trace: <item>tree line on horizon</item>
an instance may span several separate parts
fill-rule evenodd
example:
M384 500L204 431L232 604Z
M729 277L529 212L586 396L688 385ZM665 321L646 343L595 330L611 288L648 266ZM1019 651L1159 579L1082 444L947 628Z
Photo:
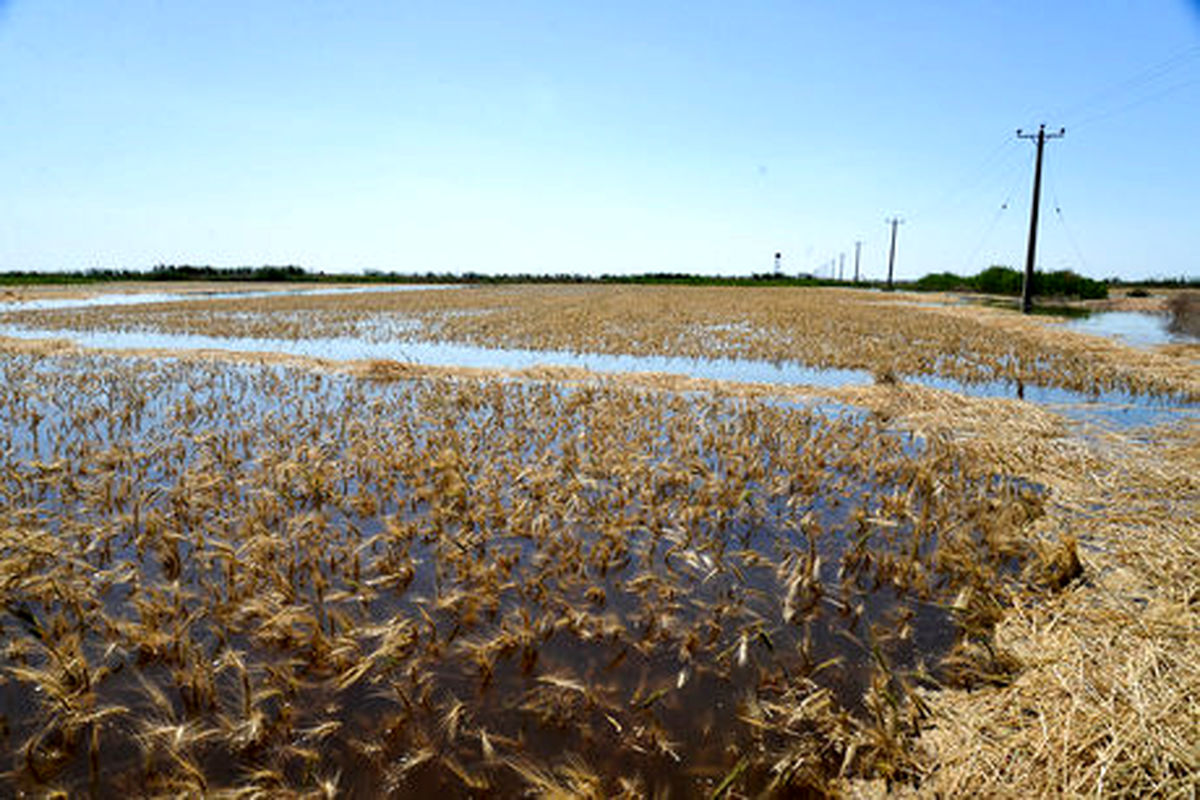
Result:
M157 265L148 271L127 269L97 269L57 272L16 271L0 272L0 285L89 283L117 281L311 282L467 284L576 283L712 286L836 286L853 285L881 288L883 281L842 281L805 275L795 276L766 272L743 276L714 276L677 272L656 272L626 275L535 274L523 273L489 275L470 271L459 273L398 273L369 269L357 274L314 272L296 265L219 267L208 265ZM1094 280L1068 270L1034 273L1034 295L1049 297L1096 299L1107 297L1110 287L1126 285L1165 288L1195 288L1200 286L1200 276L1127 281L1117 278ZM1019 296L1022 290L1023 272L1007 266L994 265L974 275L960 275L949 272L930 273L914 281L896 281L896 287L918 291L944 291Z
M919 291L963 291L994 295L1017 296L1022 294L1024 272L1001 265L994 265L972 276L961 276L948 272L928 274L912 283L911 287ZM1033 273L1033 295L1042 296L1089 299L1102 299L1108 297L1109 287L1107 282L1088 278L1069 270Z

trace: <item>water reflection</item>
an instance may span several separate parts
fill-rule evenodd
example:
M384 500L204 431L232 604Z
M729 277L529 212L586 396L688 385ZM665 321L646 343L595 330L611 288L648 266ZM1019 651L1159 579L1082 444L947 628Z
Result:
M715 380L791 385L841 386L869 384L871 373L861 370L806 367L798 364L731 359L696 359L680 357L619 355L511 348L497 349L448 342L392 341L379 342L347 337L300 340L256 338L228 338L202 335L123 331L73 331L26 329L14 326L0 326L0 335L28 339L67 339L85 347L108 349L215 350L270 353L338 360L387 359L428 366L503 369L522 369L547 365L585 369L603 373L665 373Z
M512 764L553 764L577 752L602 776L637 776L650 796L711 794L719 777L753 754L741 786L758 794L773 780L771 751L815 734L783 714L828 696L864 718L866 691L948 653L959 624L950 606L964 578L953 566L969 558L972 587L988 586L1011 549L989 533L1003 529L997 506L1040 515L1041 488L999 476L977 478L942 444L888 431L870 416L851 421L734 398L688 396L517 382L369 381L285 367L22 353L0 361L0 377L29 391L0 397L0 462L7 492L19 499L31 533L8 543L9 551L36 552L38 580L11 579L6 607L15 618L0 666L13 680L0 687L0 708L12 709L13 742L35 742L8 763L80 791L90 782L85 747L63 734L60 756L38 742L37 729L53 730L60 711L21 659L44 641L40 619L59 619L107 667L90 674L95 707L128 709L119 724L96 728L93 795L110 795L162 768L162 742L204 732L181 752L212 787L234 785L278 746L280 774L300 784L309 750L347 776L342 791L367 796L413 754L431 748L425 767L395 779L399 790L414 797L447 791L457 774L480 778L475 790L515 797L527 788ZM38 588L52 582L87 598L88 617L72 602Z
M1144 312L1113 311L1092 313L1089 317L1069 321L1063 324L1064 328L1077 332L1114 338L1137 347L1147 348L1176 343L1197 342L1196 338L1181 332L1174 332L1169 329L1169 316Z
M130 331L70 331L29 329L0 325L0 336L28 339L66 339L88 348L125 350L142 349L173 351L216 350L289 355L334 360L386 359L427 366L518 370L541 366L580 368L599 373L660 373L701 379L787 386L814 386L831 388L867 385L875 379L866 370L819 368L790 363L732 359L698 359L664 356L641 356L520 349L495 349L448 342L394 341L369 341L350 337L299 340L256 338L228 338L191 334L172 334ZM1042 405L1073 419L1103 422L1123 427L1156 424L1175 418L1178 412L1195 410L1195 404L1174 403L1169 400L1111 391L1089 394L1058 388L1003 381L967 383L934 375L903 375L903 381L977 397L1015 398Z
M427 284L403 284L380 286L301 287L284 289L214 290L193 290L173 292L154 291L140 292L106 292L84 297L48 297L32 299L0 299L0 313L17 311L75 309L92 307L142 305L169 302L203 301L234 298L238 299L283 296L310 295L333 295L438 290L461 288L456 286Z

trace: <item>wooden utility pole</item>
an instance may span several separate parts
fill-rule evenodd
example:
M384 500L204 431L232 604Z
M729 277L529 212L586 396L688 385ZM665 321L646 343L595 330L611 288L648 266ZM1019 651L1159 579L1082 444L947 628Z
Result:
M893 291L893 275L896 245L897 226L904 221L896 216L891 219L886 221L891 225L891 241L889 254L887 283L886 287L887 291Z
M860 278L859 265L860 265L861 241L855 241L854 283L859 283Z
M1022 313L1029 314L1032 310L1033 282L1040 194L1043 152L1046 139L1061 138L1065 133L1065 128L1061 128L1057 133L1046 134L1044 122L1035 134L1023 133L1021 129L1017 130L1017 137L1035 140L1037 145L1027 252L1022 294Z

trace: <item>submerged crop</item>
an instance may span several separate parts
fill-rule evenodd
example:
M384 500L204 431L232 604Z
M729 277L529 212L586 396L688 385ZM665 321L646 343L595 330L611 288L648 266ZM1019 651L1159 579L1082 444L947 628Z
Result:
M360 356L404 359L404 345L436 346L467 345L476 348L571 354L728 360L946 381L1062 389L1087 395L1110 393L1172 397L1194 403L1200 394L1193 365L1161 354L1132 353L1126 348L993 309L904 305L878 293L845 289L582 286L517 286L386 293L283 295L64 310L14 310L0 314L0 323L26 329L183 335L249 340L349 340L393 349L389 353Z
M440 379L371 380L277 367L63 355L42 357L8 354L0 364L0 490L6 498L0 522L0 707L8 733L0 753L9 790L204 792L240 785L267 791L641 794L820 789L838 773L896 776L907 768L898 737L921 707L906 700L909 683L997 677L993 664L971 665L961 652L987 625L995 588L1026 559L1022 529L1041 512L1037 487L991 474L942 441L895 433L869 414L830 415L758 400L591 385Z

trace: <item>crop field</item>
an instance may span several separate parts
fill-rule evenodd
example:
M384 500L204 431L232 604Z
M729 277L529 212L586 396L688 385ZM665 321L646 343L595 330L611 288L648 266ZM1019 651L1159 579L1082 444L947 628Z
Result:
M1088 396L1103 392L1174 395L1193 403L1200 400L1200 382L1192 359L1141 353L1132 364L1127 350L1098 340L1024 324L1006 312L929 302L925 297L899 303L879 293L838 289L569 286L525 286L434 291L363 292L347 294L281 292L273 296L229 297L209 304L187 299L143 305L12 311L0 315L0 322L53 331L129 331L257 340L343 338L396 344L401 357L406 343L451 342L495 349L518 348L556 353L578 352L701 359L724 358L849 369L910 378L931 377L966 385L993 382L1062 388Z
M1200 381L1195 344L1141 349L993 309L852 290L540 286L149 298L147 303L1 306L0 477L0 787L6 795L423 796L617 796L1194 795L1200 750ZM704 359L861 371L865 379L836 385L738 382L704 376ZM406 361L405 348L424 343L455 345L539 353L539 367L495 369ZM335 360L257 351L246 343L334 338L394 346L394 357ZM695 360L697 373L599 372L557 364L569 352ZM78 347L72 336L101 333L205 338L205 350Z

